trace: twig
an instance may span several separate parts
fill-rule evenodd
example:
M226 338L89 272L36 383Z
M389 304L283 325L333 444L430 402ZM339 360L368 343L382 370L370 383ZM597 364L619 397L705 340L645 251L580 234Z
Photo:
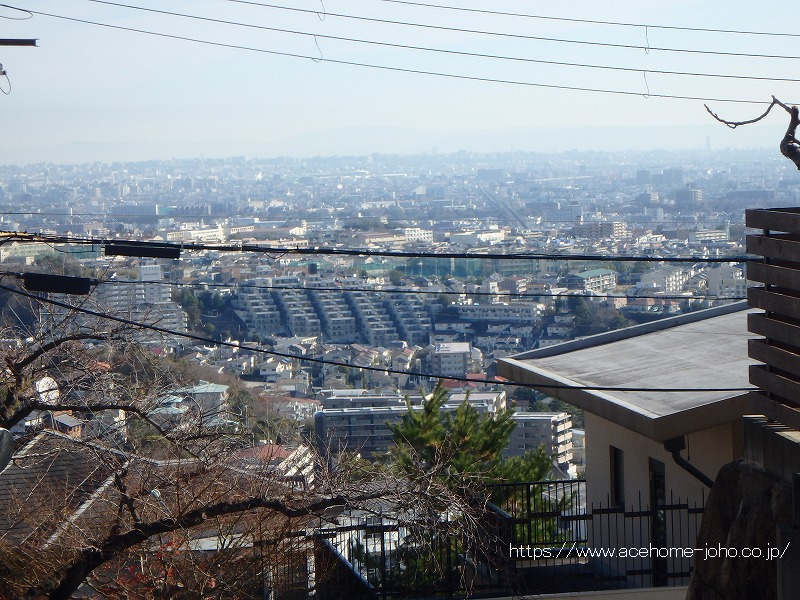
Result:
M775 105L779 105L790 114L790 122L787 130L779 146L782 155L791 160L800 171L800 143L795 136L796 130L800 122L800 116L798 116L798 106L791 107L779 100L773 95L771 102L763 114L755 118L744 121L729 121L721 118L706 105L704 105L708 113L715 119L732 129L742 125L752 124L761 120L767 116Z
M766 117L774 106L778 105L788 112L791 111L790 107L779 100L773 95L772 97L772 101L767 108L764 113L757 117L746 121L729 121L721 118L708 107L708 105L703 104L707 111L713 118L729 127L729 128L734 129L739 126L744 125L751 124L759 121Z

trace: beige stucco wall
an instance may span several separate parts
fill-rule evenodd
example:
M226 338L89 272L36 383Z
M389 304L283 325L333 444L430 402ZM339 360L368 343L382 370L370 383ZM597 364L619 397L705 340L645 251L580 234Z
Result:
M590 413L585 413L586 451L587 508L609 505L610 467L609 445L614 445L624 452L625 512L650 509L649 461L651 457L662 462L665 469L666 503L701 507L709 490L698 480L675 463L662 444ZM687 435L687 447L681 455L713 480L719 469L734 458L734 425L727 424L703 430ZM589 530L589 544L596 548L644 548L654 541L650 531L652 520L649 516L626 518L616 514L593 519L593 525ZM701 516L697 514L690 515L684 510L665 512L666 548L685 548L694 547ZM648 558L622 566L612 561L605 567L611 570L621 568L648 569L654 565ZM689 570L692 559L667 560L667 570L674 573ZM646 574L645 583L654 583Z
M664 449L662 444L588 412L585 415L585 432L587 496L590 503L607 505L610 491L610 468L609 445L615 446L624 452L624 479L626 507L630 507L632 502L638 503L638 494L641 489L643 504L649 505L649 458L657 459L665 464L667 500L671 489L675 501L702 502L703 494L708 495L708 489L689 473L674 463L671 454ZM681 454L709 477L714 479L720 467L734 459L734 429L732 424L725 424L686 435L687 448Z

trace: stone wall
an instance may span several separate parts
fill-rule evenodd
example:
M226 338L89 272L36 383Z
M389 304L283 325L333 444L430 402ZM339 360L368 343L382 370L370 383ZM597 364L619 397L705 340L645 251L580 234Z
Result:
M721 468L709 496L695 548L715 547L744 548L775 546L778 526L791 524L792 499L790 484L753 463L734 461ZM687 600L773 600L777 598L777 561L749 558L714 558L705 560L701 552L695 555L694 573L688 588Z

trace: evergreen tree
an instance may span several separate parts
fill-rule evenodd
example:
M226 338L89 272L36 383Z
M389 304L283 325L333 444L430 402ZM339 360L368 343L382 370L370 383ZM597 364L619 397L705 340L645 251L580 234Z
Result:
M389 426L396 442L391 451L392 462L404 472L435 469L440 477L454 486L487 484L502 481L532 481L544 479L550 471L550 459L542 448L503 462L502 455L515 425L511 418L512 410L504 410L491 414L481 413L466 400L454 410L441 410L447 400L447 391L438 384L431 395L425 398L421 407L414 409L408 402L408 412L398 424Z

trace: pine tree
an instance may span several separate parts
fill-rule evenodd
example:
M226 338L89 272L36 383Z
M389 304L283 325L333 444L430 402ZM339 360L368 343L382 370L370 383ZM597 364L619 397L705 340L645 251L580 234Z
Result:
M407 398L408 412L398 424L389 426L396 442L391 451L393 462L401 471L410 472L437 470L440 478L455 486L488 484L503 481L534 481L544 479L551 470L550 459L542 448L522 456L503 461L502 456L515 425L511 417L513 412L510 408L492 414L482 413L468 402L468 398L454 410L442 410L449 393L439 384L431 394L425 398L420 408L413 408Z

